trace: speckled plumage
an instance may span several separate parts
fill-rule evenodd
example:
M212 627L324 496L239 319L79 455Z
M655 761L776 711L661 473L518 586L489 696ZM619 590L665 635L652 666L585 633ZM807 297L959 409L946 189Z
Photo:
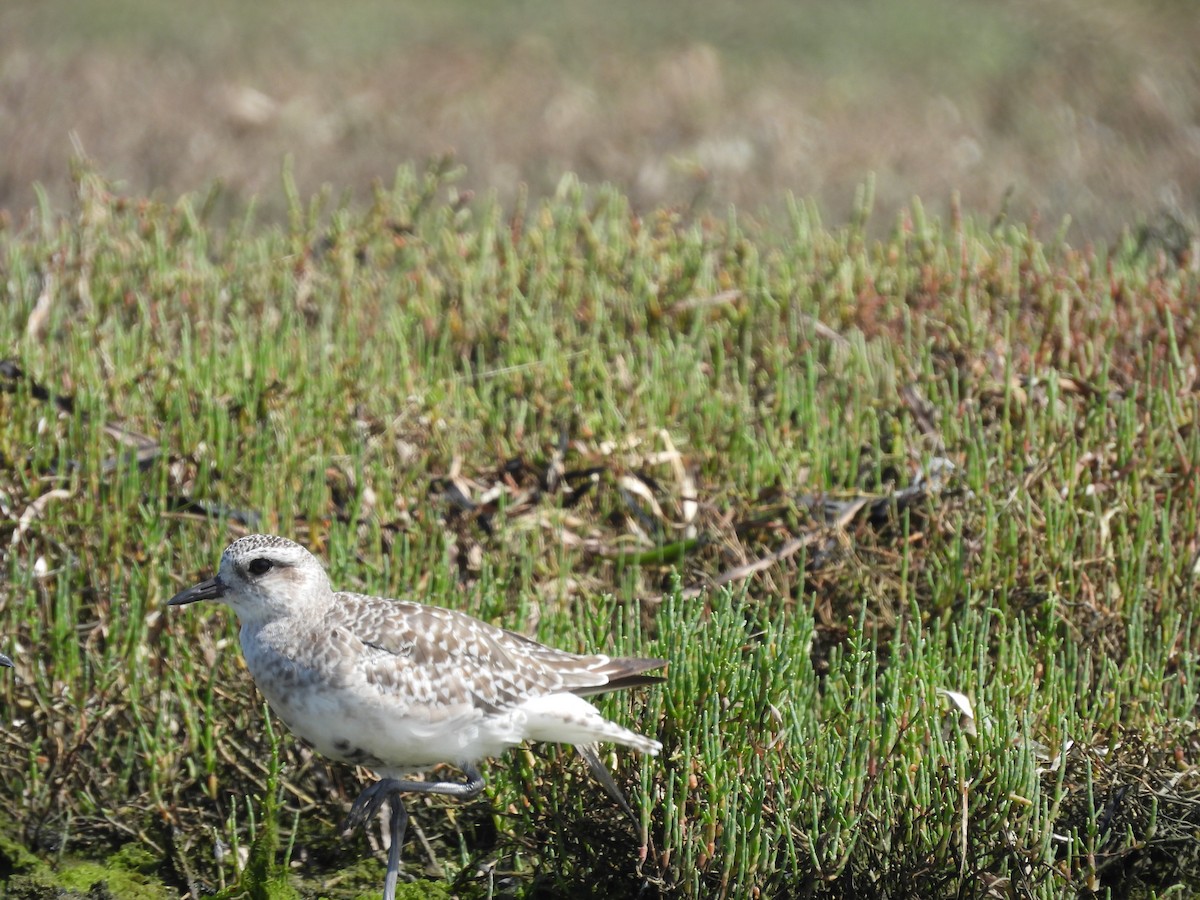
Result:
M411 602L333 591L322 564L300 545L279 537L252 535L234 542L222 555L219 576L175 597L173 606L201 599L221 599L235 610L241 623L241 643L247 666L267 701L288 727L329 758L370 767L387 779L442 763L471 764L529 739L581 744L609 740L654 755L661 744L603 718L582 695L659 680L642 674L663 665L662 660L613 658L603 655L579 655L557 650L458 612Z

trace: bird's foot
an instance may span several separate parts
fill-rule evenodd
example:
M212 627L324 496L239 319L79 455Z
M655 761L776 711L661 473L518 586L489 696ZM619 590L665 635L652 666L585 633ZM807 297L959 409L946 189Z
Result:
M398 802L402 793L424 793L450 796L462 800L473 798L483 790L486 781L474 765L464 765L463 770L467 781L414 781L391 778L383 778L365 788L354 802L343 825L343 833L348 833L362 826L377 815L385 802L392 797Z

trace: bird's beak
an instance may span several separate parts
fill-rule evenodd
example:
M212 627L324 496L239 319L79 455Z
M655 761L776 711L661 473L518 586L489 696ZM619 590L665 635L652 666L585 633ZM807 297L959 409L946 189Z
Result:
M203 600L219 599L225 595L228 589L218 576L186 589L178 594L168 601L168 606L180 606Z
M3 654L0 654L0 666L5 666L10 667L14 666L12 660Z

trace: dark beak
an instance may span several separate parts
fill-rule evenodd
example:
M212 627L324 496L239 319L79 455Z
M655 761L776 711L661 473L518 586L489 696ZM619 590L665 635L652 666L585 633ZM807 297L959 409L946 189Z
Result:
M180 606L203 600L219 599L227 593L227 587L217 576L187 589L177 594L168 602L167 606Z
M13 667L13 662L6 656L0 653L0 666Z

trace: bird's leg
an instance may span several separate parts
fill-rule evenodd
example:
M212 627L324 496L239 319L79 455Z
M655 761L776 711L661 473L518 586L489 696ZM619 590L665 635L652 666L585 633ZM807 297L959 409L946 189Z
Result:
M574 745L577 751L585 761L592 775L636 826L640 821L630 806L628 801L614 780L612 775L599 757L598 743Z
M388 789L395 781L391 779L381 779L366 787L355 800L342 826L343 833L348 833L364 825L369 820L375 817L390 793Z
M365 788L354 802L343 826L344 833L356 829L375 816L389 797L403 793L424 793L446 795L462 800L470 799L478 795L485 787L485 780L474 765L464 765L463 770L467 778L465 782L449 781L414 781L390 778L383 778Z
M408 819L408 815L400 793L390 794L391 800L391 814L390 818L391 832L383 900L394 900L396 887L399 875L401 849Z
M395 890L399 875L400 852L408 819L408 815L401 795L408 792L446 795L462 800L473 798L483 790L486 782L476 767L470 764L462 766L467 781L413 781L390 778L383 778L365 788L354 802L343 826L343 832L351 832L376 816L385 801L391 800L391 834L384 894L384 900L394 900Z

